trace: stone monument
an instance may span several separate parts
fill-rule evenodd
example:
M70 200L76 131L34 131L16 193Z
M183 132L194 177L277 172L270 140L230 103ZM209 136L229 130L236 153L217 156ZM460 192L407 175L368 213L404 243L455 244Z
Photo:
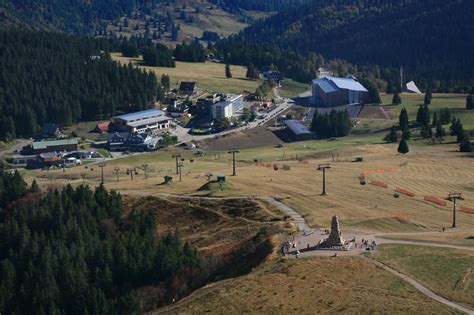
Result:
M340 230L338 218L335 214L332 218L331 229L329 237L320 243L316 246L316 249L341 250L349 250L349 246L344 239Z

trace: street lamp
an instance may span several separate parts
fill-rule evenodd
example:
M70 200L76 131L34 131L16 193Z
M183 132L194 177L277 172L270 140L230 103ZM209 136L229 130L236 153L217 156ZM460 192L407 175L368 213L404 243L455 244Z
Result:
M462 193L452 193L454 194L449 194L447 200L453 202L453 219L452 228L456 228L456 201L459 200L464 200L464 199L461 194Z
M331 169L331 168L329 164L320 164L317 170L322 170L323 174L323 188L321 196L322 195L326 195L326 178L325 173L326 169Z

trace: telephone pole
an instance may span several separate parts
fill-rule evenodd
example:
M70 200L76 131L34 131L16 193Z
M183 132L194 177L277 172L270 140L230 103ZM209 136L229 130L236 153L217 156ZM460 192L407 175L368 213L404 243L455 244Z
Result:
M236 176L236 167L235 158L235 154L240 152L241 151L234 149L232 149L227 153L232 154L233 158L233 171L232 176Z
M179 171L179 167L178 163L179 165L179 160L181 157L181 153L176 153L178 154L172 154L172 158L175 158L176 162L176 175L178 175Z
M329 164L320 164L317 170L322 170L323 174L323 183L322 194L320 195L326 195L326 178L325 173L326 169L330 169L331 168Z
M454 194L449 194L447 199L453 202L453 219L452 228L456 228L456 201L459 200L464 200L464 199L461 195L461 193L452 193Z
M106 165L106 163L105 162L101 162L97 165L101 168L101 183L103 186L104 182L104 168Z

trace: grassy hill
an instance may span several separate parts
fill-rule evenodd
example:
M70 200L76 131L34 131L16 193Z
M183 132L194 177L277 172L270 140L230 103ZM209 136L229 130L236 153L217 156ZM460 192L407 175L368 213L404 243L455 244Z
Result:
M474 306L474 281L472 281L472 266L474 262L474 253L470 251L466 251L446 248L434 248L426 246L402 245L382 245L374 255L375 259L379 260L402 271L403 272L412 276L426 284L436 292L444 296L467 305Z
M190 1L177 0L169 4L165 3L157 4L155 8L143 12L137 11L131 14L121 16L119 19L109 22L105 29L107 34L113 33L116 37L124 36L128 37L133 36L147 36L146 33L149 32L149 34L160 33L160 39L154 39L160 42L174 45L183 41L189 42L195 38L201 38L205 31L215 32L221 36L227 36L238 32L245 28L247 24L241 21L237 16L222 9L218 6L207 1L190 0ZM166 16L166 19L170 18L174 24L179 25L180 30L176 40L171 39L171 30L162 24L159 30L153 21L156 16Z
M288 260L273 260L250 274L228 281L217 282L195 292L186 298L173 305L157 310L154 314L201 314L210 312L220 314L248 313L253 314L313 314L320 313L343 314L356 314L379 313L402 314L407 313L426 314L441 313L445 314L454 313L453 310L424 296L411 286L388 272L376 267L370 263L354 257L340 257L336 258L318 257L319 258Z

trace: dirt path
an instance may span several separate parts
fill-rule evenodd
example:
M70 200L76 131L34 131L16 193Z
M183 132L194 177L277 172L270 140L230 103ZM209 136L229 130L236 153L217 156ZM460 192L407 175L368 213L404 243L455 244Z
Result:
M448 306L468 314L474 314L474 308L447 299L437 294L413 278L402 272L388 265L374 259L369 258L365 256L361 256L363 260L369 261L374 264L399 277L410 284L426 296Z

